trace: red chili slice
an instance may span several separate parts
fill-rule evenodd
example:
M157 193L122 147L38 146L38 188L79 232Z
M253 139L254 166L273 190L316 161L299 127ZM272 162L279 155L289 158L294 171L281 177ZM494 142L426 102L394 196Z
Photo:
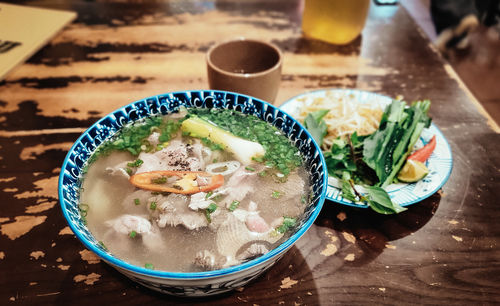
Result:
M434 150L436 146L436 139L435 134L427 144L410 155L407 159L415 160L423 163L424 162L426 161Z
M209 191L218 188L224 184L224 176L219 174L214 175L206 172L194 171L152 171L150 172L145 172L133 175L129 178L130 183L139 188L159 192L165 192L183 194L191 194ZM196 181L197 177L202 177L210 179L207 184L200 187ZM174 182L167 185L166 180L170 177L178 177L179 179ZM184 184L191 184L192 186L183 187ZM179 182L183 182L183 184L175 185Z

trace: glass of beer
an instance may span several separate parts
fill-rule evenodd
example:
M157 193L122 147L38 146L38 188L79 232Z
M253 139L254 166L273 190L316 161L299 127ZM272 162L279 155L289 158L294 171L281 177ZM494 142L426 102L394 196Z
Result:
M364 26L370 5L370 0L305 0L305 4L302 22L302 29L305 36L335 44L346 44L354 40L361 32Z

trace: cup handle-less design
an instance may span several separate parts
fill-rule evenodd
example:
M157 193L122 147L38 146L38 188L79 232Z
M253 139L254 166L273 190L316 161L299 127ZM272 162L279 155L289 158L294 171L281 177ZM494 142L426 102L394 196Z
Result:
M210 48L206 56L208 79L209 85L211 89L230 91L245 94L259 98L268 102L273 103L277 95L281 80L282 52L275 45L262 41L242 38L238 38L217 44Z

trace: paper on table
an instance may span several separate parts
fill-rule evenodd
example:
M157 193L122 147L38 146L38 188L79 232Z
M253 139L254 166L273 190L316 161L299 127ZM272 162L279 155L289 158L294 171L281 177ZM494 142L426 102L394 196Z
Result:
M73 12L38 8L0 3L0 80L4 78L12 69L26 60L51 39L55 34L76 17L76 13Z

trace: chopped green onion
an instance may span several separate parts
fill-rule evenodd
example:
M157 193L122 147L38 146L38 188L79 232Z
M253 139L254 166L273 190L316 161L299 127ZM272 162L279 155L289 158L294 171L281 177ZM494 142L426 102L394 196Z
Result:
M213 195L213 193L214 192L210 191L206 194L205 199L211 198L209 197Z
M248 166L246 166L245 169L249 171L253 171L251 172L255 171L255 168Z
M145 263L144 267L147 269L149 269L153 270L154 268L153 264L149 263Z
M84 203L80 203L79 206L80 211L88 211L89 205Z
M223 150L224 148L223 146L210 140L209 138L206 137L200 138L201 142L210 148L211 150L215 151L219 150Z
M102 242L104 241L99 241L98 243L106 252L108 250L104 243Z
M209 223L211 223L211 213L215 212L216 208L217 210L217 205L215 203L211 203L205 210L204 213L206 218Z
M135 238L137 234L137 232L133 230L133 231L130 232L129 237L131 238Z
M284 233L292 228L296 223L296 218L284 217L283 223L276 229L279 233Z
M252 161L253 160L257 162L262 162L264 161L263 157L259 156L255 156L257 157L252 157Z
M278 199L281 195L282 194L278 191L273 191L272 195L271 196L276 199Z
M219 194L213 197L212 197L211 201L212 200L216 202L218 202L222 199L223 195L221 194Z
M301 198L301 202L302 204L306 204L306 200L307 200L305 195L302 195Z
M129 176L132 175L133 172L132 169L131 169L127 167L126 169L125 167L125 170Z
M143 160L139 159L138 159L133 162L131 162L127 163L127 166L130 167L138 167L143 164Z
M140 205L140 199L139 198L135 198L134 200L134 204L136 205Z
M157 206L157 203L154 201L150 203L150 209L152 210L156 210Z
M229 211L233 211L239 206L240 202L236 200L235 200L230 204Z
M211 224L211 217L209 212L207 211L209 210L205 210L204 213L206 218L209 224L210 222Z
M88 212L89 207L88 204L82 203L80 203L78 207L81 215L82 217L86 217Z
M160 177L151 179L151 183L156 184L165 184L167 182L167 178L166 176L162 176Z
M260 172L257 174L261 177L263 177L267 176L267 172L265 170Z
M215 203L212 203L205 209L210 213L216 212L214 211L217 209L217 205Z

